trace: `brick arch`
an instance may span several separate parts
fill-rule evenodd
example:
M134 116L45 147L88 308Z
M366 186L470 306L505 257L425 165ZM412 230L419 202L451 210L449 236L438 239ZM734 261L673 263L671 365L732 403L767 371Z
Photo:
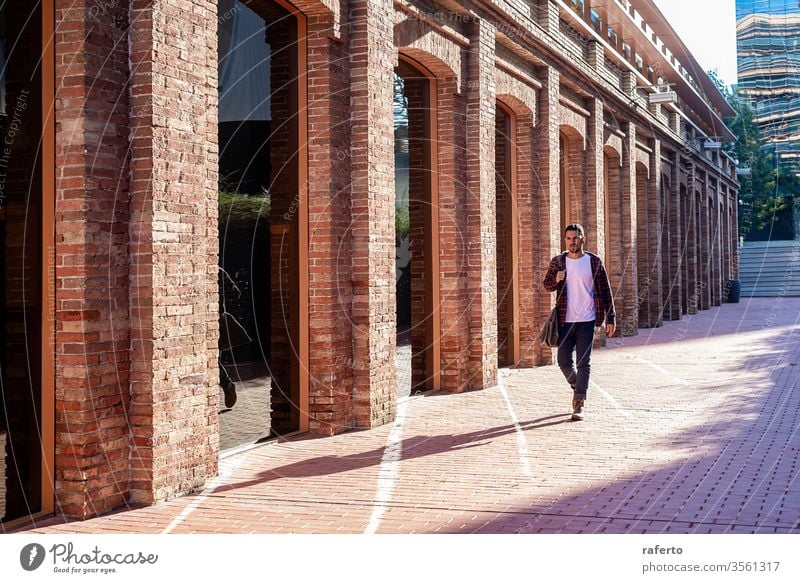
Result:
M523 118L527 116L532 116L533 112L530 106L519 96L508 93L498 93L496 96L496 100L501 107L503 107L513 115L519 118Z
M449 41L438 32L420 20L405 20L395 25L394 32L394 41L399 55L418 64L419 68L426 70L434 77L438 79L456 79L455 87L460 91L462 75L462 68L461 47Z
M250 0L246 5L253 10L258 10L261 5L267 5L273 2L280 5L291 12L293 8L300 11L306 15L329 15L338 14L340 10L339 4L337 0Z
M604 131L604 152L610 153L613 152L613 155L621 161L623 149L623 144L622 139L618 134L613 132L606 128Z
M606 144L603 149L604 155L608 157L615 165L620 166L622 165L622 155L621 151L617 149L614 145Z
M575 146L580 145L580 150L585 150L584 135L579 128L576 128L572 123L561 123L559 126L559 131L566 139L569 143L570 146Z
M531 114L536 109L537 99L536 89L525 82L517 78L500 68L496 68L495 73L496 95L497 100L501 102L518 115L522 115Z
M635 164L635 169L638 177L639 170L643 168L643 176L649 179L650 175L650 171L649 166L640 160L637 160Z

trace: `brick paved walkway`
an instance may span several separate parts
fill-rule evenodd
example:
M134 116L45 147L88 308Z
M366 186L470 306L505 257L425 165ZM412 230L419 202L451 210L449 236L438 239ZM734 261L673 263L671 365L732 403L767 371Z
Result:
M585 423L568 422L569 393L556 367L503 371L501 387L455 395L439 394L402 400L398 423L369 431L357 431L325 439L305 438L267 445L221 460L221 478L204 492L151 507L128 510L85 522L64 524L57 518L39 524L41 532L205 532L264 533L307 532L485 533L760 532L800 533L800 419L796 402L800 369L800 298L770 298L725 305L652 330L641 330L637 337L611 341L609 348L596 351Z

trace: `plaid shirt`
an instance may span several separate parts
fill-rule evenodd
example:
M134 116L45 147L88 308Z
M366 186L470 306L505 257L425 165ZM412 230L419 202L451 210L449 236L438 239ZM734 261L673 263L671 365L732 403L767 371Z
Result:
M603 326L604 319L609 324L615 324L615 310L613 296L608 277L601 260L597 255L584 251L590 258L594 287L594 300L596 312L595 326ZM556 282L556 273L566 269L566 260L567 252L563 252L552 259L543 283L546 290L550 292L558 291L556 302L559 325L563 325L566 321L567 305L566 280L560 283Z

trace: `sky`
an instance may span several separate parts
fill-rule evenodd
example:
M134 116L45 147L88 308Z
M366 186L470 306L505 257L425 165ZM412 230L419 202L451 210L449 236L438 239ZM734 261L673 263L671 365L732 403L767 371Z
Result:
M715 70L727 85L735 84L737 80L736 63L736 45L735 0L655 0L656 4L700 64L706 70Z

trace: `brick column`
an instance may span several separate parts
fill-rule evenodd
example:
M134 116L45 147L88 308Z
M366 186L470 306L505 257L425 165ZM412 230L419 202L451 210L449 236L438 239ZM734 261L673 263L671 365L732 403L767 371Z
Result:
M728 282L731 278L731 248L730 244L731 240L730 236L731 232L730 217L730 199L728 193L728 186L720 181L721 218L721 235L722 269L721 273L723 294L722 302L727 301L728 289Z
M394 12L391 0L356 0L350 4L351 44L350 71L351 80L352 166L352 255L354 358L353 370L354 383L355 423L357 427L372 427L386 423L394 419L396 394L395 371L396 325L393 101L393 65L396 59L392 32Z
M685 242L686 231L683 218L685 214L684 202L681 197L680 172L680 155L676 153L672 156L673 163L670 174L669 211L668 223L670 244L669 249L671 272L669 303L670 307L670 320L680 320L683 312L683 287L685 283L683 276L683 249Z
M739 242L738 219L738 191L732 189L730 194L731 198L732 213L731 224L732 222L731 237L731 246L732 258L731 256L732 270L731 275L732 279L739 279Z
M558 69L546 67L539 70L538 78L542 81L542 87L538 95L538 114L534 131L534 158L536 167L538 182L534 184L537 194L536 208L537 218L535 233L534 260L537 287L535 297L537 327L541 326L554 305L556 295L545 291L542 285L550 259L561 251L563 238L560 228L560 172L559 149L559 109L560 75ZM552 350L537 343L537 351L533 356L534 364L552 364Z
M720 189L721 185L718 177L714 176L712 180L713 189L712 192L710 214L710 227L711 235L710 248L712 255L712 264L711 268L713 305L718 307L721 303L722 293L723 288L722 283L723 241L723 225L721 209L721 194Z
M127 224L129 218L128 107L128 6L124 3L107 7L102 16L89 16L97 1L56 1L56 28L55 43L56 130L55 257L56 312L55 317L55 479L56 507L61 514L83 519L105 512L130 500L130 430L129 352L130 334L128 277L129 239ZM6 28L25 30L20 23L30 15L26 7L19 17L7 8ZM10 104L15 101L10 90L15 81L8 77ZM30 54L39 56L41 47L35 45ZM68 55L81 55L79 64Z
M650 157L650 178L648 184L648 196L647 205L648 225L649 273L648 277L650 281L647 300L648 308L648 319L652 327L658 327L663 325L663 289L662 284L664 260L664 242L663 215L661 141L655 138L651 143L652 153Z
M131 405L128 418L133 439L131 455L131 499L137 502L151 502L170 498L199 487L217 471L218 429L218 355L217 108L217 3L210 0L153 1L131 7L130 45L132 74L130 84L131 171L130 268L131 314ZM192 22L195 26L175 27L178 22Z
M348 59L348 45L335 39L335 20L327 16L308 16L307 24L308 69L307 73L308 143L309 266L309 428L312 433L328 435L353 427L353 325L350 314L352 299L352 264L350 232L351 202L351 184L349 135L350 101L350 74L343 65Z
M700 280L698 251L699 247L699 229L700 225L699 216L696 169L694 163L689 161L687 167L687 191L688 201L687 214L689 223L686 259L687 269L686 268L688 297L687 304L687 314L696 314L700 307L700 298L703 287Z
M538 18L538 23L544 30L552 35L559 33L559 22L560 18L558 6L554 0L537 0Z
M495 32L493 26L485 20L476 19L469 52L466 131L467 139L467 191L468 285L470 301L470 360L469 369L472 388L494 387L497 377L497 330L495 256L496 249L495 228L495 196L494 155L495 103L494 68Z
M711 276L711 250L710 245L711 239L709 195L708 191L707 178L704 178L701 188L699 204L699 214L700 218L699 225L698 260L698 276L702 286L702 292L700 295L700 309L705 310L709 309L711 305L711 287L712 283Z
M589 104L590 116L587 125L587 138L588 146L586 154L587 166L586 206L585 218L589 241L588 248L594 251L605 261L606 236L605 231L605 176L603 147L604 149L604 133L603 102L598 99L591 99Z
M618 323L624 336L633 336L638 333L639 317L637 264L638 266L637 243L637 205L635 156L636 140L636 126L632 123L628 123L624 130L621 176L622 186L622 218L623 230L622 235L623 259L622 296L618 303Z

